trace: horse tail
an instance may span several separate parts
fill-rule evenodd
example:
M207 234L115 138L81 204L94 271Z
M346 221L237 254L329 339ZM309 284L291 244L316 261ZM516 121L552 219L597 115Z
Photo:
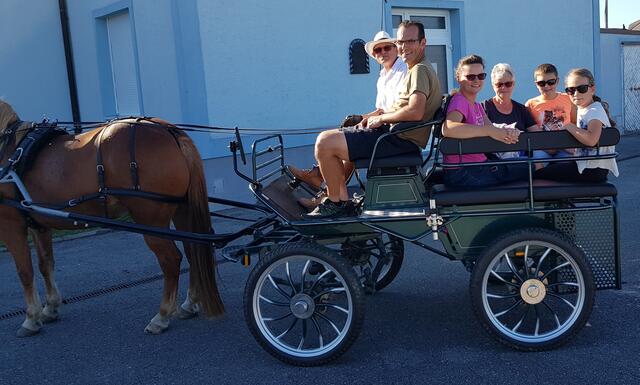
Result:
M199 153L191 139L181 131L173 130L177 143L187 162L189 170L189 184L187 194L186 221L187 231L199 233L213 233L208 203L208 197L204 174L203 164ZM214 249L212 244L184 242L184 249L190 264L190 279L196 281L191 283L196 291L195 295L200 303L204 314L208 316L221 316L224 312L224 306L217 288Z

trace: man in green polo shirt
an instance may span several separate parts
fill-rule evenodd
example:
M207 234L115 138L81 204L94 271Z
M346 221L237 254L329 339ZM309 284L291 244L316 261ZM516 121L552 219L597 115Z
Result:
M343 168L343 160L351 161L371 157L377 138L389 131L391 124L410 121L430 121L441 104L442 97L440 85L435 71L425 56L426 40L423 26L420 22L403 21L398 28L396 41L400 56L406 63L409 69L397 102L393 106L390 112L368 118L355 127L325 131L318 136L315 146L315 155L327 185L327 197L313 212L303 215L308 218L331 218L349 216L354 214L353 202L349 199ZM388 137L380 146L376 153L376 157L386 157L408 153L418 152L418 147L424 148L428 141L428 127Z

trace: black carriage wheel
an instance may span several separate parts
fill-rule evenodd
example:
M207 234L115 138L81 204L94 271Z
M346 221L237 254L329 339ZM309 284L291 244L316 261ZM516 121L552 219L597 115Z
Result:
M364 292L352 268L333 251L314 243L293 243L279 246L259 261L250 274L245 287L244 298L245 321L254 337L265 350L277 358L287 363L300 366L313 366L325 364L343 355L355 341L360 333L364 319Z
M551 349L566 343L580 331L590 316L595 296L595 286L591 270L583 251L564 235L554 231L540 228L527 228L509 233L487 248L479 258L471 274L470 291L472 306L478 320L489 333L500 342L515 349L527 351L538 351Z
M373 275L378 275L375 283L375 291L380 291L389 285L397 276L401 268L404 258L404 244L403 240L395 236L381 233L379 237L366 240L350 241L343 244L341 250L342 256L347 259L354 269L367 294L371 294L374 290L371 290L373 283L369 281Z

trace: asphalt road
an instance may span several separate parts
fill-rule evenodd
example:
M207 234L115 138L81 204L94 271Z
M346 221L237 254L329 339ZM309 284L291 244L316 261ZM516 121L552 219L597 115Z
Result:
M410 383L491 384L640 384L640 268L639 203L637 199L640 183L637 172L640 166L640 137L624 138L620 148L624 161L620 163L621 176L617 181L621 218L623 290L599 291L589 324L570 343L554 351L538 353L521 353L503 347L488 336L472 316L468 290L469 275L460 263L455 263L408 244L405 263L397 279L385 290L367 299L365 325L359 338L349 351L335 362L324 367L302 368L287 366L263 351L250 334L243 319L242 294L249 270L239 265L226 264L220 267L221 290L227 309L226 317L213 321L202 319L174 320L166 333L158 336L145 335L142 330L157 310L161 293L161 281L157 280L62 306L60 322L46 326L39 335L24 340L13 337L23 316L10 317L0 320L0 384L167 384L198 383L233 384L405 384ZM63 297L67 298L156 275L160 272L154 256L145 247L140 236L121 232L108 232L101 235L55 243L57 280ZM6 253L0 253L0 316L23 308L23 298L12 261ZM225 222L217 222L217 232L228 231L233 227ZM181 299L185 296L187 276L181 275Z

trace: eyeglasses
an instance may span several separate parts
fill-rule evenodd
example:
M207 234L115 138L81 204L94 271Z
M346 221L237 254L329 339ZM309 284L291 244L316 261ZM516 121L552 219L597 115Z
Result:
M380 46L373 48L373 53L378 54L380 54L384 49L384 52L388 52L395 46L391 45L384 45L386 46L378 47Z
M478 74L469 74L463 75L467 80L472 81L476 80L477 79L481 80L485 80L485 79L487 75L486 73L482 73Z
M398 40L394 43L398 46L402 46L416 43L420 40L418 39L410 39L406 40Z
M512 81L508 81L506 82L501 82L495 83L496 88L500 88L504 87L506 88L510 88L513 86L514 82Z
M556 84L558 80L556 77L555 79L543 80L534 82L541 88L543 87L546 85L547 85L551 86Z
M583 84L585 85L582 85L574 87L569 87L565 88L565 92L570 95L575 95L573 94L577 91L582 94L587 92L589 88L592 85L587 84Z

